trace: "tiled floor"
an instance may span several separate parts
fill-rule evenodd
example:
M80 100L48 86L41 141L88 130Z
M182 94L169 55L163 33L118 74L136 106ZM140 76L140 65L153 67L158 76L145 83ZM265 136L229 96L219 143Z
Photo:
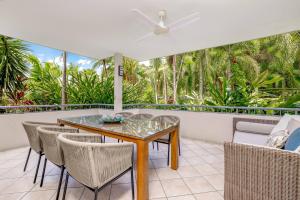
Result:
M159 151L153 149L149 146L150 152L149 169L150 167L149 182L150 199L169 200L223 200L224 161L223 156L223 145L210 144L200 141L182 138L181 142L182 146L182 156L180 157L179 168L176 172L168 168L166 163L167 153L167 145L160 144ZM23 172L24 162L27 154L28 148L21 148L4 152L0 152L0 200L51 200L55 199L58 180L60 170L54 165L48 164L46 174L44 185L41 189L39 186L40 176L37 183L33 184L34 171L37 160L37 156L33 152L26 173ZM128 173L112 184L103 189L99 195L99 199L104 200L126 199L131 200L130 174ZM66 200L78 200L93 199L93 193L74 180L69 180L69 186Z

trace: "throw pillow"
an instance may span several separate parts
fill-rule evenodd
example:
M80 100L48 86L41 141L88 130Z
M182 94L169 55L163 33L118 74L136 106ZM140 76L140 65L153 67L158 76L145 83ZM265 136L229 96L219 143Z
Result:
M281 130L269 136L266 142L266 146L277 148L283 148L285 144L286 140L287 141L289 134L288 136L288 131L286 130Z
M300 146L300 128L298 128L292 132L289 136L285 144L284 148L285 150L294 151Z

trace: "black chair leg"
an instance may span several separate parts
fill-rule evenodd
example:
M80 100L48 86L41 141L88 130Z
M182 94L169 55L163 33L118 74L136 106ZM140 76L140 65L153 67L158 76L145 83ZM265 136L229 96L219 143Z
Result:
M59 182L57 191L56 200L60 199L59 198L61 187L63 176L65 167L64 169L64 166L61 166L61 172Z
M30 146L27 157L23 171L25 172L27 167L28 162L30 157L31 151L32 150Z
M153 141L152 143L152 148L154 149L155 148L154 143Z
M43 154L40 152L39 155L38 163L37 164L36 171L33 183L35 184L36 182L37 177L39 169L41 158Z
M43 185L44 179L46 168L47 162L47 158L45 157L43 170L41 179L40 186L41 188Z
M106 136L103 136L103 143L107 142L106 141Z
M157 149L159 152L159 143L157 141Z
M62 200L66 200L65 199L67 188L69 176L69 174L67 173L64 187L63 196Z
M131 185L132 195L132 199L134 200L135 195L134 194L134 170L132 165L131 170Z
M94 200L97 200L98 194L98 188L95 188L94 193Z
M119 138L118 140L118 144L120 142Z

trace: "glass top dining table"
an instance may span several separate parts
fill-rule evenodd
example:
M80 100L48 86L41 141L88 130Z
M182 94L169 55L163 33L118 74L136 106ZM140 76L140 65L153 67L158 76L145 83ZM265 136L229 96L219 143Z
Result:
M120 135L141 139L145 139L158 133L171 128L178 124L165 121L152 120L148 119L146 120L130 119L126 119L119 123L105 123L103 120L102 115L87 115L89 116L84 116L64 118L59 119L59 121L63 121L72 124L87 127L93 127L93 128L105 131L114 132Z
M171 157L170 164L171 169L176 170L178 169L178 151L179 129L179 123L173 123L165 121L149 120L144 120L126 119L120 123L104 123L103 120L102 115L91 115L87 116L71 117L65 118L61 118L57 120L60 125L64 125L69 126L90 132L95 133L114 138L135 143L137 148L136 153L136 175L137 179L136 183L137 193L137 200L149 200L149 181L148 183L149 169L148 163L149 155L149 144L165 135L170 135L170 139L171 149L170 153Z

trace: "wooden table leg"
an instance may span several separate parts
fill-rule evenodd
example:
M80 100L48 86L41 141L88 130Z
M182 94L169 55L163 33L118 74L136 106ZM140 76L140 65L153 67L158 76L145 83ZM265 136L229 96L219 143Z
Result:
M138 141L137 144L137 164L136 168L137 172L137 200L148 200L149 198L148 178L148 163L149 151L148 142L142 141Z
M179 128L176 128L171 134L171 167L173 170L177 170L178 168L178 146L179 132Z

